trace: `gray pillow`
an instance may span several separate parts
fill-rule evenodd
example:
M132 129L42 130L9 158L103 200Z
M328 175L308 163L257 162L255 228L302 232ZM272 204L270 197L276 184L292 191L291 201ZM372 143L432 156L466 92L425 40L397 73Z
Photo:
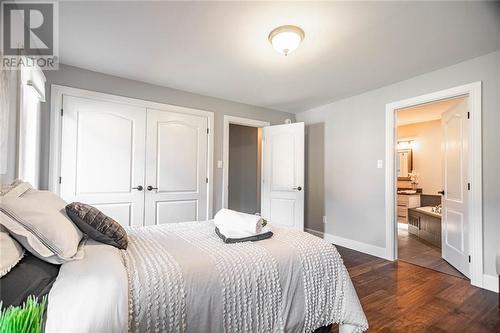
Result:
M93 239L102 243L114 246L120 249L127 249L128 239L127 234L124 228L117 222L94 207L89 205L77 202L72 203L67 205L65 209L67 214L80 229L83 232Z

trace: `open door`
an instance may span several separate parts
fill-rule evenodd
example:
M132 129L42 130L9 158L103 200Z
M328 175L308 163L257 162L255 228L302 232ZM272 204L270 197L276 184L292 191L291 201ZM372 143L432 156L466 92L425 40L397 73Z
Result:
M272 126L263 127L263 145L261 202L262 216L270 221L270 223L292 227L303 230L304 226L304 123L296 123Z
M469 227L468 204L468 170L467 166L468 156L468 122L467 118L468 108L468 99L465 100L451 109L443 113L441 123L443 143L442 149L443 157L443 182L442 201L442 257L462 273L466 276L470 278L469 248Z

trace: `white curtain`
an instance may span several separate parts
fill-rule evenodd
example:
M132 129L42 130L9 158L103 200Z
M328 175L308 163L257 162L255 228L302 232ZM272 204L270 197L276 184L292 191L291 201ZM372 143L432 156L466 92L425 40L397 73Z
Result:
M10 96L10 79L12 74L10 70L0 70L0 175L4 175L7 174L8 168L9 140L9 130ZM3 59L0 55L0 61Z

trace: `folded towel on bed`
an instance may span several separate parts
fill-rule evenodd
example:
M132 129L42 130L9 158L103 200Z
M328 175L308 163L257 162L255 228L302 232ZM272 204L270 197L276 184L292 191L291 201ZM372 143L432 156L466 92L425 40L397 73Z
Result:
M215 227L215 231L218 236L225 242L223 243L234 243L250 241L257 241L267 239L273 236L273 232L272 231L271 232L269 227L265 227L260 233L244 237L240 237L234 238L235 237L230 237L225 234L217 227Z
M215 226L219 228L219 231L223 229L228 232L233 231L235 232L240 231L245 234L238 237L244 237L249 236L260 233L262 231L262 227L266 225L267 222L260 216L256 215L247 214L228 209L223 208L216 214L214 218L214 222Z

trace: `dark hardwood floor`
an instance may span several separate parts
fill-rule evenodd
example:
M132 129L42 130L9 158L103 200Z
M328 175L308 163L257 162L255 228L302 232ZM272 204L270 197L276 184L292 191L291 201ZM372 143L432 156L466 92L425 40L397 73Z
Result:
M500 332L500 313L498 307L498 294L471 286L468 280L400 261L392 262L337 246L351 277L368 319L369 325L369 332L434 332L438 333L445 332L459 333L464 332L478 333L487 332ZM331 332L337 332L338 328L334 328Z

